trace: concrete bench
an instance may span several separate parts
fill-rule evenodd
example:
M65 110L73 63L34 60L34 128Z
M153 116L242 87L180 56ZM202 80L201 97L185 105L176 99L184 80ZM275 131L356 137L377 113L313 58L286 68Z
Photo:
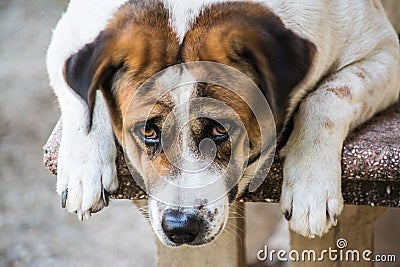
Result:
M338 238L346 238L353 249L373 251L373 236L374 222L385 211L385 207L400 207L400 102L370 120L361 127L350 134L344 144L342 155L342 190L346 206L339 219L339 224L324 237L311 240L306 239L295 234L291 234L291 248L300 251L307 249L312 249L320 251L329 247L335 248ZM200 248L184 248L172 249L165 247L157 241L157 266L245 266L244 239L244 207L243 202L262 202L271 203L279 201L282 181L282 164L277 158L267 178L262 185L256 192L244 194L238 201L234 208L238 216L231 219L229 223L237 229L234 233L223 233L221 237L216 240L216 244ZM137 185L131 176L125 162L121 148L119 148L117 163L119 188L111 197L117 199L132 199L139 205L145 205L147 196ZM44 148L44 162L47 169L55 175L57 170L57 154L61 135L62 125L58 123ZM358 262L335 262L325 259L325 261L316 263L304 262L294 262L293 266L360 266ZM365 263L361 266L373 266L373 262Z

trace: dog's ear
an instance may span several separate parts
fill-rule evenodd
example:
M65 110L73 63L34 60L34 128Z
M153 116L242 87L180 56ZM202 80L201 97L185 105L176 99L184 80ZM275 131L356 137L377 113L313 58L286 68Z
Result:
M312 65L312 61L315 51L315 45L308 41L298 36L291 31L284 28L278 29L270 32L263 30L253 32L249 32L245 39L233 40L233 43L238 42L240 45L236 51L238 56L248 60L255 70L261 77L260 85L265 95L269 96L271 105L280 121L282 122L287 112L288 102L292 91L305 77L309 71Z
M292 89L302 81L310 70L316 49L315 45L309 41L297 35L285 27L281 20L263 6L255 3L250 9L248 3L231 3L227 5L216 5L209 10L204 10L195 22L185 38L183 55L186 61L197 60L203 60L214 61L235 67L246 74L256 82L268 100L277 119L283 121L287 111L288 103ZM215 17L216 23L210 27L208 22ZM240 5L248 5L241 8Z
M69 87L81 97L87 104L89 112L89 132L92 124L92 118L96 95L96 90L103 89L111 90L111 88L103 88L108 84L107 81L109 81L118 68L116 66L112 66L110 58L104 52L104 40L100 35L94 42L86 44L85 46L76 53L70 56L66 62L64 68L64 77Z
M243 71L253 78L264 94L267 98L276 116L280 121L284 120L287 109L291 91L303 80L310 69L315 47L312 43L296 35L289 30L283 29L280 31L270 32L266 29L255 29L237 28L236 30L227 35L224 43L228 46L225 50L227 61L225 63L237 68ZM209 41L209 51L214 48Z

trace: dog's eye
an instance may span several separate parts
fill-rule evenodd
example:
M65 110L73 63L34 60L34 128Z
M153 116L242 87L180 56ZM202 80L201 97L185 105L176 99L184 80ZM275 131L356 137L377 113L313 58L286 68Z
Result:
M212 131L212 135L216 137L225 135L226 133L227 135L227 131L223 126L219 125L217 125L213 127Z
M144 127L141 127L140 130L140 135L144 138L145 142L150 143L157 143L159 140L159 132L157 128L152 126L148 126Z
M228 134L229 128L230 127L226 126L225 127L219 124L216 124L212 129L211 134L214 140L219 141L225 141L229 136Z
M144 134L143 134L145 138L150 139L157 139L158 137L158 135L155 129L153 128L147 128L144 130Z

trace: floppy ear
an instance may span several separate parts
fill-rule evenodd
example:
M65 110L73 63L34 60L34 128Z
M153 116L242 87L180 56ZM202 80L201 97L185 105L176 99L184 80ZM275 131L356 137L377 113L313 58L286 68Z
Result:
M284 120L286 115L291 92L305 77L309 71L312 65L312 60L316 49L314 44L298 36L291 31L283 28L277 31L267 32L259 32L254 35L242 40L244 54L241 55L248 58L256 71L261 74L262 80L260 85L265 94L271 98L270 103L281 123ZM268 81L272 88L267 88Z
M261 4L239 3L225 3L213 5L209 10L205 9L193 24L184 41L183 48L183 56L185 61L198 60L214 61L237 68L253 79L263 92L278 120L283 122L287 109L290 94L293 88L303 80L312 66L312 60L316 50L315 45L286 28L280 19ZM212 19L216 22L209 26Z
M264 51L269 63L270 71L273 73L275 81L275 86L278 92L282 92L285 97L287 97L291 90L302 81L310 70L316 49L315 45L309 41L300 37L293 32L285 28L272 32L270 40L264 40L263 47L268 46L269 49L265 49Z
M237 28L224 36L225 40L219 43L225 46L222 50L218 50L214 40L211 38L207 41L205 52L210 54L219 53L217 60L222 63L230 65L239 69L251 77L257 84L263 92L278 120L283 122L287 109L291 91L303 80L309 71L312 65L312 60L315 50L314 44L298 36L289 30L283 28L279 31L270 31L267 29ZM218 60L222 56L226 58L222 60Z
M70 56L66 62L64 68L64 77L67 83L73 91L74 91L86 102L89 112L89 124L88 128L90 132L92 124L92 118L96 94L96 90L101 89L112 89L110 88L105 88L109 81L118 68L113 66L112 66L110 58L104 53L104 42L100 35L94 42L87 44L80 50L76 53Z

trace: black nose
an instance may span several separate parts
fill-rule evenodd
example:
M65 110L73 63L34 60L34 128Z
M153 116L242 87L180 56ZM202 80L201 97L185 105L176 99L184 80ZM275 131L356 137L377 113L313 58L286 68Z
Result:
M199 221L195 215L189 212L185 212L177 210L168 210L164 212L162 219L162 227L167 237L173 242L177 244L181 244L188 243L194 240L197 236L199 232Z

